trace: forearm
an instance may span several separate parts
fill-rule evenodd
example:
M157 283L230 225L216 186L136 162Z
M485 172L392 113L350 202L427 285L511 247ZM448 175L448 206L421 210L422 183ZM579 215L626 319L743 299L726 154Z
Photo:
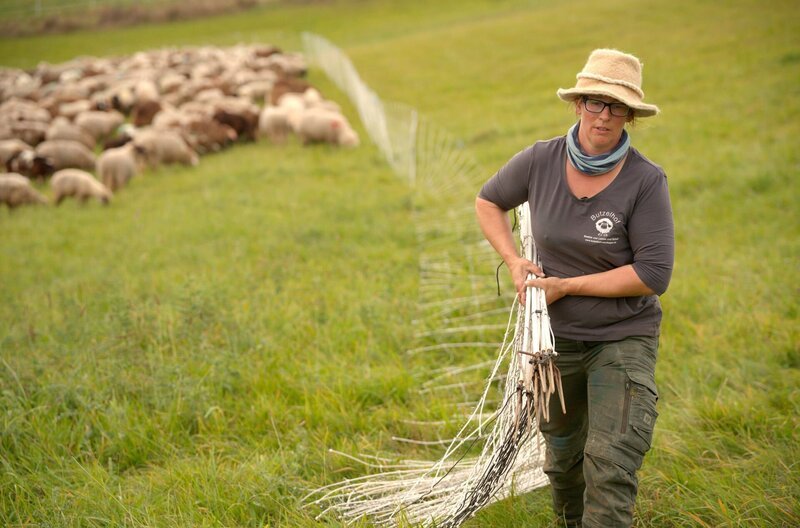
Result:
M651 295L656 294L653 290L644 284L630 264L607 271L593 274L561 279L565 295L604 297L625 297Z
M485 237L508 266L514 260L519 258L517 247L514 241L510 224L507 213L490 201L477 197L475 206L478 222Z

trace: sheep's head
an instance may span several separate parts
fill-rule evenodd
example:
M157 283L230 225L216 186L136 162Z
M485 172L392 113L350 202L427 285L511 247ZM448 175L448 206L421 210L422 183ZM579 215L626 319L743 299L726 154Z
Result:
M42 195L39 193L35 191L34 190L32 194L30 197L30 203L34 204L35 205L47 205L48 203L47 199Z
M357 134L352 128L348 127L342 127L338 132L338 142L340 146L349 147L357 147L360 143L359 138Z
M51 159L37 154L33 159L31 169L31 176L35 178L44 178L51 175L55 172L55 166Z

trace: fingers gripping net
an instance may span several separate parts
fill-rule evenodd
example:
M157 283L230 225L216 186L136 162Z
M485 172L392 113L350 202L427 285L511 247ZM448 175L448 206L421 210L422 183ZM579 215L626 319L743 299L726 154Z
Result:
M345 54L322 37L303 34L307 58L323 70L348 95L358 111L366 131L396 173L405 179L414 193L414 222L419 248L420 283L415 342L408 355L449 353L455 350L490 348L498 351L496 360L475 365L444 367L423 383L420 392L458 388L467 393L463 384L446 384L442 381L471 370L491 368L481 392L462 401L457 416L463 424L453 439L428 441L394 440L447 446L438 461L394 460L367 455L354 456L336 452L377 473L337 482L313 491L305 500L321 509L320 516L335 514L349 523L367 516L375 526L396 526L403 523L456 527L488 503L506 497L513 491L522 493L548 484L542 468L544 454L543 441L537 423L547 416L549 397L560 389L546 307L541 290L529 289L524 307L513 296L497 297L492 280L498 257L477 228L472 207L474 192L486 176L469 153L444 130L419 116L415 109L403 104L383 102L362 80ZM528 230L520 235L524 252L526 243L534 262L530 222L521 223ZM502 345L495 341L497 334L505 329Z

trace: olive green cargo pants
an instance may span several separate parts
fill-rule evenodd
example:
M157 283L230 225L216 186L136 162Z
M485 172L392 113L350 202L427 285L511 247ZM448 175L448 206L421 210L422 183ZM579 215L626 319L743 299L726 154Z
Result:
M558 398L552 398L550 404L550 422L540 424L547 445L544 469L550 480L555 512L570 526L613 528L631 526L638 485L636 474L650 445L657 414L656 410L657 392L654 375L658 344L658 337L631 337L618 341L593 342L556 339L557 364L561 372L567 414L562 414Z

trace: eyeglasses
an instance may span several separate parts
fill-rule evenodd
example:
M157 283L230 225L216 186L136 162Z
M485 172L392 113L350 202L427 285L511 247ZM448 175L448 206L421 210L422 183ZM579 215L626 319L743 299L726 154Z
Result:
M624 103L607 103L600 100L587 98L583 97L583 103L586 110L592 113L602 113L605 107L609 107L611 115L618 117L624 117L628 115L631 109Z

